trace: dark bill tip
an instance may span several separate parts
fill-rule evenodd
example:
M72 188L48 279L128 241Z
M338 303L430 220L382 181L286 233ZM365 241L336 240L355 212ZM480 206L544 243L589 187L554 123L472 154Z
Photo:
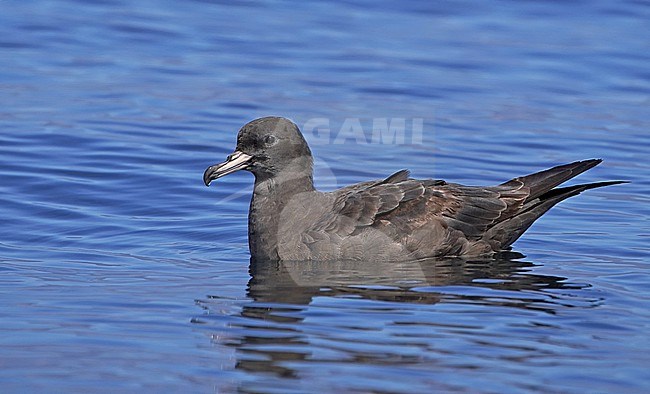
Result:
M205 171L203 177L204 184L207 186L214 180L229 174L246 168L253 157L240 151L236 151L229 155L225 162L208 167Z

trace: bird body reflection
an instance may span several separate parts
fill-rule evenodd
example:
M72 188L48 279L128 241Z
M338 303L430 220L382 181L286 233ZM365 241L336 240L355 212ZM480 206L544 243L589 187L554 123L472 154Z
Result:
M294 378L298 372L292 366L319 360L323 340L333 348L326 351L338 354L341 362L374 363L408 362L409 346L424 353L418 358L439 357L430 352L433 345L438 346L436 335L451 330L459 334L479 335L489 322L490 314L480 319L453 321L463 314L451 314L438 305L452 305L465 313L466 309L502 313L531 313L536 316L551 316L567 306L588 307L598 306L599 299L581 297L578 293L590 285L570 282L564 277L532 273L535 264L517 259L515 252L497 258L477 260L449 259L428 259L394 263L347 261L316 262L251 260L247 293L249 300L244 303L238 313L237 322L230 325L227 345L236 347L238 356L236 367L249 372L269 374L282 378ZM420 332L411 339L412 332L400 334L407 326ZM367 334L380 332L383 337L378 343ZM202 306L209 311L211 302L203 301ZM373 345L378 351L358 350L363 349ZM382 333L388 327L398 334ZM426 352L420 349L423 342L428 343ZM399 346L389 345L398 340Z

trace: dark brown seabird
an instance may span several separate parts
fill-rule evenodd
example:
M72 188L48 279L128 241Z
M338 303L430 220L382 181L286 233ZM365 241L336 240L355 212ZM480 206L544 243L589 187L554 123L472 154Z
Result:
M467 257L488 255L507 250L536 220L557 203L589 189L616 184L624 181L600 182L555 188L562 183L599 164L601 159L579 161L513 179L496 186L465 186L440 180L412 180L407 170L399 171L384 179L359 183L330 192L316 191L313 184L313 161L311 152L298 127L286 118L266 117L249 122L238 133L236 150L222 163L209 167L204 174L204 184L209 185L211 181L239 170L247 170L255 175L255 184L249 212L248 230L250 254L255 259L280 260L336 260L401 261L432 257Z

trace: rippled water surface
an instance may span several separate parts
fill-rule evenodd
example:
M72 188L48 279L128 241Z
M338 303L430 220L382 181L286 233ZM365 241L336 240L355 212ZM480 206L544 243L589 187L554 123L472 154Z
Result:
M583 392L646 392L650 387L649 197L650 101L650 5L647 1L485 2L242 2L235 5L205 1L8 1L1 2L0 23L0 384L3 392ZM325 190L410 168L414 177L436 177L469 184L489 184L572 160L601 157L605 163L580 177L581 182L624 179L632 183L590 191L559 205L533 226L514 248L527 257L481 261L423 261L411 263L259 264L248 259L246 221L252 175L231 175L207 189L200 180L204 169L232 152L237 128L253 118L270 114L290 117L302 127L317 118L329 122L330 136L304 129L316 158L316 184ZM374 118L404 119L410 131L415 119L423 119L421 142L410 133L403 144L353 138L336 140L347 120L356 118L370 139Z

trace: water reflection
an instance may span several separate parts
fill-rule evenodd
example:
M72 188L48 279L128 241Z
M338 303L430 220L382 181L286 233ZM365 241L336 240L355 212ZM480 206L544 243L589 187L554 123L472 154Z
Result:
M510 304L471 294L457 294L451 298L467 298L475 302L493 303L524 308L543 308L538 297L530 297L530 293L521 291L540 291L550 289L582 288L586 285L567 283L564 277L534 274L528 272L535 264L511 258L521 256L511 254L493 259L476 260L454 259L426 259L400 263L339 261L327 262L293 261L267 262L251 260L250 269L251 278L248 285L248 294L255 302L245 308L243 314L247 316L256 304L287 304L295 306L308 305L316 296L338 297L353 296L364 299L397 302L434 304L450 296L435 292L435 287L458 286L467 286L521 292L516 303ZM265 318L275 319L274 308L263 308L269 312ZM554 307L549 307L547 311L553 313Z
M219 341L238 350L236 368L249 372L261 372L282 378L298 377L296 366L306 362L318 361L392 364L409 362L408 345L425 352L430 358L432 343L440 343L442 333L452 329L457 336L484 334L482 324L490 324L485 320L473 326L459 319L459 310L439 310L437 304L452 304L460 308L469 307L493 314L488 308L518 310L551 316L560 308L571 306L591 307L598 304L598 300L576 296L575 292L590 285L571 283L564 277L531 273L534 263L513 259L512 255L488 260L432 259L397 263L341 262L275 262L251 260L247 294L250 299L235 312L228 324L228 338ZM209 312L212 302L204 300L201 305ZM414 362L421 361L422 357L415 357ZM431 335L439 337L432 342Z

